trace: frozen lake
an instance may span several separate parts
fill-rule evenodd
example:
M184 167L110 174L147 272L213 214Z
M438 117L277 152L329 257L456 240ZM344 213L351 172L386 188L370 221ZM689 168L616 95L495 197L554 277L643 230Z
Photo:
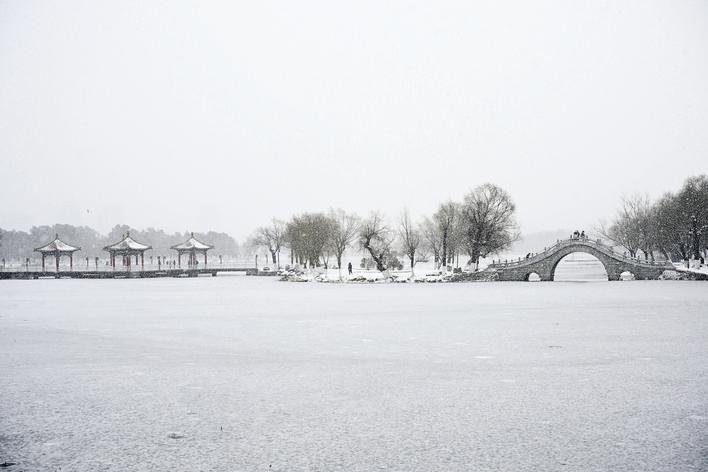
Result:
M196 279L3 281L0 285L0 459L18 463L9 471L134 471L461 470L492 471L708 471L708 284L699 282L518 283L354 285L282 283L269 278L209 277Z

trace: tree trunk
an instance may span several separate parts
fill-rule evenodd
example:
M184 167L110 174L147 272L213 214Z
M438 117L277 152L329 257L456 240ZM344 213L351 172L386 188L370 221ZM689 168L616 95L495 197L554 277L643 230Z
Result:
M377 254L375 250L370 246L371 237L369 237L364 241L363 248L367 250L376 264L377 268L380 272L388 272L385 263L384 258L384 254ZM388 278L387 274L385 278Z
M476 244L473 244L472 250L470 253L471 261L474 261L475 265L475 271L477 271L479 266L480 250L479 246L475 243Z
M383 258L383 254L378 255L367 243L364 247L370 254L372 258L376 265L377 269L381 272L387 271Z
M442 247L442 251L441 260L442 262L446 267L447 263L447 230L445 230L444 232L443 230Z
M471 265L473 261L475 266L474 271L478 271L479 267L479 260L481 256L479 248L477 248L473 247L473 249L470 253L470 260L469 264Z

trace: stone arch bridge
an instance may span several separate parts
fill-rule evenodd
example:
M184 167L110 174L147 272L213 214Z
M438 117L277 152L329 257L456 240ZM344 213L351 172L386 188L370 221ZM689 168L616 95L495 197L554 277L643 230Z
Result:
M499 281L528 281L530 275L535 273L539 276L541 281L553 281L557 265L566 256L575 252L590 254L598 259L604 267L610 281L620 280L622 272L631 272L637 280L656 280L666 270L675 270L674 266L669 262L642 261L637 258L632 258L616 252L611 247L600 242L587 239L570 239L558 241L554 246L547 248L542 252L527 258L514 261L497 261L488 266L488 270L497 272Z

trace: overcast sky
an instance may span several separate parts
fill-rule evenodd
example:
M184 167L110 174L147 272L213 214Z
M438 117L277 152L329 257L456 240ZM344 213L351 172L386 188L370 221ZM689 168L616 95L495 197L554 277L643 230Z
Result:
M474 186L490 181L508 190L516 202L522 233L561 228L587 228L614 212L621 195L639 192L654 196L679 187L686 176L708 172L708 1L470 1L448 2L330 1L164 2L94 1L41 2L0 0L0 228L28 229L31 225L59 223L88 224L104 232L117 223L175 231L216 229L243 238L272 216L285 219L294 213L340 207L363 214L378 208L393 218L406 206L416 215L430 214L443 199L459 199Z

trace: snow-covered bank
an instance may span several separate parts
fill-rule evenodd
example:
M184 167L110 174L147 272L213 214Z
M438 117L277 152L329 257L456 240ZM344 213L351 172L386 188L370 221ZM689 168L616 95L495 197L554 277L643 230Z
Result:
M344 271L340 274L339 270L321 268L309 269L291 268L279 271L278 275L281 281L296 282L342 283L433 283L499 281L498 275L495 269L483 266L477 271L457 269L446 271L429 267L417 267L414 274L409 270L389 271L385 274L376 270L355 269L351 275ZM567 262L559 266L554 280L561 281L607 281L607 275L603 266L598 260L594 259L594 265L585 264L590 260L581 258L576 260L570 258ZM660 276L658 280L708 280L708 266L699 266L687 268L682 264L674 264L676 270L667 270ZM622 275L622 280L634 280L634 275L627 273Z
M416 270L414 274L411 270L381 272L374 270L357 270L350 274L339 274L338 269L312 269L306 270L296 269L280 270L279 275L281 281L298 282L343 283L436 283L470 281L490 281L496 279L494 271L479 271L475 272L431 270Z
M678 274L684 278L699 280L708 280L708 265L695 265L686 267L684 263L675 263L674 265Z

